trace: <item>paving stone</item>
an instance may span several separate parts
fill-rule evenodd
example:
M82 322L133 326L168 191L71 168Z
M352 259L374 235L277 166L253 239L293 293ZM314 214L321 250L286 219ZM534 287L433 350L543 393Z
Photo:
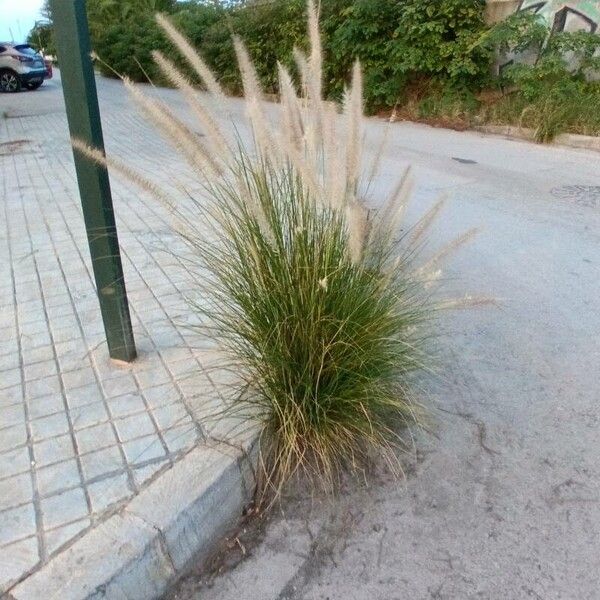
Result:
M129 374L126 374L110 379L102 381L102 384L106 397L110 398L138 391L138 388L135 380L133 376Z
M175 427L166 431L162 432L163 437L170 453L176 453L193 447L198 441L199 437L197 429L195 424L186 424L181 426Z
M46 396L52 394L61 394L61 384L57 375L51 376L27 382L25 386L25 394L27 399L30 399L42 396Z
M104 423L89 428L78 431L75 434L78 449L80 454L90 452L115 445L117 441L110 423Z
M0 406L3 407L10 406L23 401L23 391L21 385L17 385L0 391Z
M143 394L148 404L152 409L176 402L181 400L181 395L180 393L174 384L167 384L143 390Z
M6 452L0 454L0 476L2 478L28 471L31 467L29 450L25 445L23 447Z
M48 496L65 489L81 485L81 480L76 460L72 459L41 468L36 470L37 488L41 496Z
M40 346L23 353L23 361L24 365L33 364L50 360L54 360L54 354L52 345L46 345L44 346Z
M191 424L191 418L182 402L154 409L152 413L161 430L165 430L174 427L178 425Z
M0 430L10 426L19 424L20 423L24 423L25 417L24 406L21 404L16 404L4 408L0 408Z
M11 450L27 442L27 431L24 424L19 424L1 430L0 441L0 452Z
M20 323L20 331L21 335L33 336L39 333L47 334L48 330L48 323L44 320L38 320L25 323Z
M24 365L24 372L25 380L28 381L34 380L50 376L56 375L57 366L55 360L45 360L31 364Z
M32 350L40 347L44 347L52 344L52 340L48 332L41 332L31 336L22 336L20 340L23 354L25 354Z
M118 433L121 442L125 442L142 436L155 433L156 429L153 422L147 413L140 413L124 418L115 420L114 423Z
M188 347L182 346L177 346L175 347L161 348L160 351L161 354L168 364L189 360L193 356L191 351Z
M0 512L0 546L28 537L36 533L36 520L34 507L32 503L27 504Z
M95 374L91 367L88 367L62 373L62 378L63 384L66 390L82 387L82 386L96 383Z
M84 455L80 458L85 479L88 480L104 475L111 472L123 469L125 467L121 453L116 445Z
M105 422L109 421L109 415L103 402L95 402L97 403L90 404L76 408L70 410L71 419L74 430L77 430L96 425Z
M64 435L40 442L35 442L33 445L34 458L36 467L40 467L63 461L74 456L75 452L73 445L72 440L70 435Z
M62 307L61 314L65 314L71 306L69 294L61 290L57 290L58 293L45 297L46 308Z
M65 391L68 405L70 409L105 400L104 397L98 385L96 384L91 384Z
M21 370L18 368L12 368L14 369L4 370L0 374L0 390L1 390L17 385L21 384Z
M30 421L32 439L35 441L39 441L64 434L69 432L69 425L65 411Z
M82 488L75 489L66 491L60 494L41 499L40 502L43 520L45 528L49 529L88 516L88 509L84 493Z
M133 469L133 476L136 484L140 487L147 483L152 479L155 474L170 463L166 460L161 460L158 462L152 463L148 465L137 467Z
M38 298L34 300L20 302L18 305L19 321L26 322L32 320L37 320L44 319L44 305L41 299Z
M84 345L79 341L71 341L67 342L57 343L55 346L57 354L57 359L62 373L73 370L80 369L90 364L87 358L87 351Z
M33 492L31 477L30 472L0 480L0 510L5 510L23 504L32 500Z
M185 397L189 399L200 396L206 393L213 393L213 385L204 373L199 373L183 379L178 380L178 384L182 391Z
M79 335L79 324L76 318L71 310L64 312L62 316L58 318L53 318L50 323L53 330L58 329L68 328L73 330Z
M170 363L168 365L169 370L175 379L184 378L190 377L197 373L200 369L197 361L193 358L189 358L184 360Z
M158 435L150 435L127 442L123 443L123 447L128 463L133 464L140 463L165 456L165 451Z
M73 539L78 534L87 528L91 525L91 520L86 518L82 520L59 527L46 532L45 535L47 553L52 554L58 550L62 546Z
M113 417L116 418L124 417L132 414L142 412L146 410L146 406L142 397L140 394L127 394L125 395L109 399L107 403L110 411Z
M28 403L28 415L31 420L57 413L64 411L65 407L62 395L52 395L31 399Z
M0 371L18 368L20 363L20 359L19 354L15 352L3 353L7 351L6 350L3 345L2 350L3 354L0 355ZM0 339L6 339L5 337Z
M110 506L131 496L133 492L129 487L128 482L127 475L123 473L88 485L87 488L92 505L92 512L99 514Z
M26 572L32 569L38 564L39 560L38 543L37 538L33 537L3 547L1 551L2 555L2 560L0 560L0 593L7 588L18 579Z
M165 368L161 365L154 368L136 373L136 377L139 383L141 389L151 388L171 381L171 376Z

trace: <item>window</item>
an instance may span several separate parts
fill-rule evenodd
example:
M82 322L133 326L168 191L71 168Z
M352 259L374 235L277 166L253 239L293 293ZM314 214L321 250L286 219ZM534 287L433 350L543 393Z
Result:
M22 45L17 45L13 48L19 52L23 54L33 56L37 56L37 51L29 45L27 44L20 44Z

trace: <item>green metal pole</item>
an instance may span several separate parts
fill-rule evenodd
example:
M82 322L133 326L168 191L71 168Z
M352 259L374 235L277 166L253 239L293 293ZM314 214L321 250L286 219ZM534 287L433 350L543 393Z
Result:
M128 362L135 360L136 353L121 260L109 180L107 170L74 150L74 158L85 223L97 290L109 351L111 358ZM70 134L103 152L104 146L94 73L90 54L91 50L86 11L85 0L51 0L53 15L54 31Z

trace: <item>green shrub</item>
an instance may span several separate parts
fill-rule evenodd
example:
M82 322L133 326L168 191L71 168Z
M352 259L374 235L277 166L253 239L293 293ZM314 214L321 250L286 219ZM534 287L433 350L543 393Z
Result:
M149 181L144 187L166 201L180 221L183 235L191 250L194 271L202 273L194 309L201 313L242 382L238 393L231 397L230 413L255 420L261 427L261 461L267 480L276 490L291 477L301 471L333 485L339 469L362 470L374 451L382 452L394 467L400 467L395 453L400 443L397 426L415 419L410 377L426 365L427 321L432 317L431 288L439 278L439 261L469 238L463 235L420 266L414 265L416 249L442 205L437 203L412 229L400 236L400 222L412 188L410 172L402 176L376 212L370 212L365 201L362 158L364 154L362 76L357 62L343 106L343 119L321 96L323 74L316 14L310 3L310 57L297 59L306 94L298 99L289 71L280 67L281 106L277 126L272 126L264 113L258 76L241 41L233 44L240 68L250 129L249 141L238 136L230 140L209 107L221 104L223 91L198 58L191 60L210 93L199 97L181 72L160 52L153 56L166 76L178 87L197 117L206 136L199 137L161 105L126 80L132 98L193 167L204 193L182 208ZM173 41L187 58L192 50L166 19L158 19ZM142 185L145 179L121 164L120 170ZM98 160L104 160L101 154L76 144L77 149Z
M333 99L341 99L353 61L360 58L366 69L365 92L366 108L371 111L392 106L401 98L407 83L415 78L428 78L451 85L475 85L484 79L489 61L487 48L472 45L483 26L483 2L479 0L353 0L322 0L321 5L325 58L324 73L326 93ZM276 65L278 60L288 67L293 65L292 54L293 46L306 47L307 41L303 22L304 0L275 0L264 3L174 3L169 0L131 0L122 4L93 2L89 6L89 15L95 51L112 67L135 81L145 80L144 71L153 76L157 73L146 57L151 46L165 47L158 37L149 6L162 3L167 10L174 13L175 22L192 41L218 75L225 88L234 94L241 93L241 81L235 63L231 34L236 33L245 40L263 87L269 93L277 93Z
M412 81L425 79L449 87L475 87L485 80L489 69L490 49L474 44L484 29L483 13L485 2L478 0L356 0L349 2L323 2L323 22L327 54L330 64L326 67L330 88L338 98L346 82L346 74L355 59L359 58L366 68L365 95L367 108L372 111L382 108L391 107L404 98L405 89Z
M328 94L337 99L342 98L348 75L354 61L359 58L365 69L365 100L367 108L372 111L378 108L393 106L398 100L407 82L406 74L397 60L390 60L390 54L400 41L397 35L397 30L403 9L403 3L393 0L365 0L341 1L324 3L322 23L326 56L325 72Z
M479 85L486 77L490 60L490 51L476 43L485 29L484 18L485 0L404 0L397 35L401 42L398 46L396 54L392 53L389 60L399 60L406 72L428 76L465 87Z
M94 49L101 60L97 62L97 66L104 75L111 77L115 77L117 73L128 77L134 81L142 82L150 80L157 83L161 83L165 80L159 76L159 72L151 57L152 49L166 49L168 45L159 30L153 17L149 15L139 17L135 19L114 23L95 36L94 43Z

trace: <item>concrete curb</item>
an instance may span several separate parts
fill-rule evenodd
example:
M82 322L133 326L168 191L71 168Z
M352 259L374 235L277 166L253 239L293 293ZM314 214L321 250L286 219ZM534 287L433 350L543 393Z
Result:
M557 136L554 141L547 145L556 145L589 150L600 151L600 137L565 133ZM489 125L476 127L475 130L484 133L498 135L518 139L535 142L534 129L522 128L514 126L493 126Z
M17 600L57 600L110 599L145 600L159 598L171 583L192 566L206 560L224 534L238 519L244 506L251 498L254 485L254 470L256 455L254 439L248 445L250 452L244 452L224 443L197 446L113 516L96 527L48 563L10 590L8 597Z

